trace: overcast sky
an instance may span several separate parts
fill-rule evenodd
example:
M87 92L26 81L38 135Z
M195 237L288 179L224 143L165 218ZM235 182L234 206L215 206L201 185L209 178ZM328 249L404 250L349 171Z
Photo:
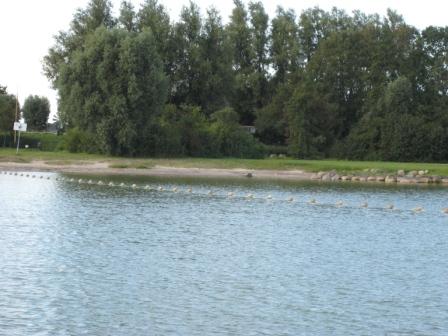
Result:
M84 8L89 0L0 0L0 22L1 46L0 53L0 85L6 85L10 94L18 92L21 105L28 94L44 95L50 99L52 114L57 110L56 101L57 93L51 89L48 81L42 73L42 60L53 43L53 37L59 30L67 30L73 14L77 8ZM304 9L316 6L329 11L333 6L344 9L348 12L358 9L368 14L375 13L385 15L387 8L393 8L403 15L407 23L422 29L430 25L441 26L448 26L448 0L409 1L403 0L332 0L262 0L266 10L270 17L274 16L275 10L278 5L295 10L298 14ZM233 0L196 0L202 11L211 6L215 6L220 12L226 23L233 7ZM176 20L183 4L188 4L188 0L159 0L170 12L172 20ZM132 0L133 5L138 9L143 0ZM112 0L116 11L119 7L121 0Z

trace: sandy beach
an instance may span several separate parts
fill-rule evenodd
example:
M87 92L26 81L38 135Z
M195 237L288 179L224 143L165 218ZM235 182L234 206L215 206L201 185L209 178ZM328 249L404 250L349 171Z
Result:
M96 161L82 162L75 164L64 164L60 165L43 161L36 160L29 163L5 162L0 162L0 170L19 171L54 172L80 174L105 175L153 176L192 177L239 178L248 178L248 173L252 178L259 179L298 180L311 180L314 174L300 170L266 170L234 169L200 168L185 168L157 166L150 168L139 169L135 168L115 168L109 167L109 162Z
M441 176L419 175L414 173L405 175L380 175L376 174L346 175L339 175L335 170L329 171L309 172L302 170L279 170L257 169L229 168L208 168L186 167L176 167L157 165L150 167L139 168L131 167L118 167L109 161L76 161L70 162L34 160L28 163L20 162L0 162L0 170L5 171L56 172L70 174L108 175L170 177L215 178L232 178L270 180L308 181L337 182L377 183L396 184L419 184L423 185L432 184L437 184L448 186L448 177Z

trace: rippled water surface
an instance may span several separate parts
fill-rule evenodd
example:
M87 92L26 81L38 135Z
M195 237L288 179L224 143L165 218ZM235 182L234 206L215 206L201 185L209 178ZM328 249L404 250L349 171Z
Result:
M62 176L38 173L35 178L1 174L0 179L0 335L342 335L448 335L448 216L440 211L448 206L448 189L434 188L334 185L205 180L109 178L103 182L126 183L124 187L88 184L60 180ZM81 177L97 182L99 177ZM318 204L307 204L313 197ZM423 212L410 211L422 206ZM384 208L393 203L395 210ZM368 201L367 209L359 206Z

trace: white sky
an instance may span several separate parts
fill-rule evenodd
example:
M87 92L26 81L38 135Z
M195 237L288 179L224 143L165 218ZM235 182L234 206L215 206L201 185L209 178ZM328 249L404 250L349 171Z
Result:
M76 8L85 8L89 0L0 0L0 34L1 39L0 62L0 84L7 86L10 93L18 92L21 105L28 94L44 95L50 99L52 115L57 112L57 93L50 88L50 84L42 72L41 62L47 51L54 44L53 37L59 30L67 30ZM422 29L430 25L441 26L448 26L448 0L427 0L423 1L401 0L332 0L261 0L270 17L274 17L276 6L281 5L285 8L292 8L298 14L304 9L316 6L329 11L333 6L344 9L348 12L358 9L368 14L375 13L385 15L387 8L393 8L403 15L407 23ZM220 12L225 23L233 7L233 0L196 0L202 11L211 6L215 6ZM183 4L188 4L188 0L158 0L169 10L172 20L176 20ZM121 0L112 0L115 10L118 10ZM132 0L137 10L144 0Z

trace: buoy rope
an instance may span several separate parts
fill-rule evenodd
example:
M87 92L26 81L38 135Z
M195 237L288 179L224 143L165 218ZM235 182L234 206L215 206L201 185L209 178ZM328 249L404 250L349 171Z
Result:
M158 192L192 194L210 197L233 199L240 199L248 201L255 200L273 202L301 203L312 206L333 206L337 208L349 208L380 209L392 211L407 211L396 208L394 204L387 204L383 207L370 207L368 203L364 202L357 206L351 206L347 203L341 200L339 200L333 203L320 203L314 198L307 199L303 198L297 199L293 197L289 197L285 199L275 198L270 194L260 197L256 197L253 193L248 193L244 195L238 195L233 192L229 192L226 194L215 193L212 189L205 192L195 192L191 186L184 189L175 186L171 188L160 186L143 185L119 183L115 183L111 181L108 183L101 180L97 181L90 179L89 180L80 178L78 179L66 177L56 177L52 179L50 176L41 175L37 176L34 174L3 171L1 171L0 175L6 175L30 178L34 178L81 184L115 187L128 188L141 190ZM415 214L425 212L425 208L418 206L408 210ZM448 215L448 207L442 209L441 212Z

